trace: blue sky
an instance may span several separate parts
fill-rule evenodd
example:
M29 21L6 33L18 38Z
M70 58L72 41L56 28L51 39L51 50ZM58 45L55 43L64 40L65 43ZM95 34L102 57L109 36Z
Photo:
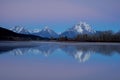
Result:
M120 11L119 9L120 5L120 0L0 0L0 26L3 26L7 28L14 27L12 26L19 25L24 26L29 29L40 28L40 29L44 27L44 26L48 26L54 30L58 32L61 32L71 27L75 24L79 23L81 21L87 22L89 24L96 30L111 30L116 31L120 30Z

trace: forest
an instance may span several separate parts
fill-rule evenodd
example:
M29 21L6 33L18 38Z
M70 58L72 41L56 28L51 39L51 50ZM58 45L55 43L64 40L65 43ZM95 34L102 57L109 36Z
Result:
M97 31L96 33L92 34L88 35L90 34L79 34L74 38L60 37L56 40L61 41L72 41L85 42L120 42L120 31L115 33L111 30L107 30L109 31Z

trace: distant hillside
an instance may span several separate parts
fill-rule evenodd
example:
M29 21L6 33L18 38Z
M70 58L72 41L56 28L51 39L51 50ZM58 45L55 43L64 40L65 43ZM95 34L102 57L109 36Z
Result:
M0 27L0 40L11 40L16 41L29 40L46 40L48 39L44 38L38 36L32 35L22 34L16 33L7 29Z

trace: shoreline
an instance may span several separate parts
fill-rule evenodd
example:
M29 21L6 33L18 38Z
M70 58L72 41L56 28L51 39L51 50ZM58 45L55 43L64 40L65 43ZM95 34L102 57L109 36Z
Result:
M7 44L8 43L8 44L22 44L22 43L33 44L33 45L36 44L39 45L40 43L67 44L67 45L75 44L75 45L82 45L82 44L85 45L85 44L88 45L89 44L89 45L95 45L96 44L96 45L120 45L120 42L76 42L76 41L0 41L0 46L1 44ZM26 44L23 44L26 45ZM33 44L33 43L35 43Z

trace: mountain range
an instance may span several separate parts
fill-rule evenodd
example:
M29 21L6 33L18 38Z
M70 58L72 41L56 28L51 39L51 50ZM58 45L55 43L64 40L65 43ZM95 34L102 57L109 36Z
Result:
M30 34L30 31L21 26L16 26L14 27L13 27L9 30L12 30L14 32L24 34Z
M42 38L42 37L29 34L24 34L16 33L10 30L0 27L0 40L3 40L1 41L6 40L18 41L27 40L27 41L30 40L45 40L47 38Z
M54 31L51 29L47 27L43 28L45 29L39 30L38 31L38 32L31 33L31 34L43 37L48 38L58 38L59 35Z
M30 34L42 37L47 38L54 38L63 37L74 38L79 34L89 34L90 35L95 33L97 32L90 27L92 26L90 26L86 23L85 22L81 22L77 24L63 32L61 32L61 34L56 33L56 32L48 27L46 27L42 29L38 29L31 31L28 30L23 27L20 26L16 26L10 29L11 30L14 32L19 33L26 34Z
M42 29L36 29L32 31L28 30L24 27L18 26L16 26L10 29L9 30L1 27L0 30L0 40L50 40L65 41L74 41L89 42L120 42L120 31L116 33L112 33L114 32L112 30L104 31L95 31L94 28L93 30L91 26L84 22L81 22L79 23L59 34L57 33L53 30L48 27L46 27Z

